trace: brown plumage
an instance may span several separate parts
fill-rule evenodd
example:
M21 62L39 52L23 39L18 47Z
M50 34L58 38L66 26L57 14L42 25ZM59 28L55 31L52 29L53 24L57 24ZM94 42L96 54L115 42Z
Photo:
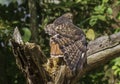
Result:
M51 56L54 57L58 57L59 59L59 55L61 58L62 56L64 60L66 65L71 69L69 70L76 71L76 69L82 69L83 65L85 64L87 60L86 59L86 49L87 45L85 44L87 44L84 32L79 28L73 24L72 20L73 16L71 13L67 13L58 18L51 24L47 25L45 29L46 33L47 33L51 36L50 38L51 52Z

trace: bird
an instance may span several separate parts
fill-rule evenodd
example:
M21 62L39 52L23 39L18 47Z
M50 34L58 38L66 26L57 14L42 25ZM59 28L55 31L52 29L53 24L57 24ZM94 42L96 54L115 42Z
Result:
M51 51L50 53L51 57L56 58L61 58L62 56L64 63L65 61L66 66L73 72L77 71L75 70L80 70L86 65L87 61L86 53L87 49L87 42L85 34L82 30L83 29L81 29L75 25L74 26L73 19L73 14L71 13L66 13L64 14L53 21L54 22L49 24L47 25L46 25L44 29L47 34L50 35L50 43Z

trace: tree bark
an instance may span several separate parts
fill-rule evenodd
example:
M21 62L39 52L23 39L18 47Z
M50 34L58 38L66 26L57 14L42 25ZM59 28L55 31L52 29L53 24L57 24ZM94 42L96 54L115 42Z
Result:
M31 38L31 42L38 42L37 38L38 40L38 34L37 23L37 19L36 10L37 12L36 5L36 0L28 0L28 4L30 16L30 23L31 35L32 35Z
M118 57L120 53L120 31L119 33L108 36L104 36L100 37L93 41L91 41L88 43L87 60L87 64L82 70L78 71L77 75L75 76L68 77L68 73L70 75L68 68L66 68L66 65L60 65L58 69L56 70L54 75L51 75L51 73L49 73L53 71L47 71L46 67L47 68L48 66L46 65L50 63L49 62L50 58L46 58L46 56L45 56L40 48L40 46L33 43L23 43L20 35L18 30L16 28L14 32L13 39L10 41L12 42L14 55L16 59L16 62L20 70L24 73L28 83L31 84L76 84L79 79L85 74L89 71L95 69L95 68L105 64L107 62L114 58ZM18 35L15 35L16 34ZM15 37L16 36L18 37Z

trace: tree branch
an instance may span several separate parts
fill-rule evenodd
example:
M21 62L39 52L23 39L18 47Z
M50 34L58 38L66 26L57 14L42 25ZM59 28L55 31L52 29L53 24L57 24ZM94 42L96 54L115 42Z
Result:
M51 58L47 59L45 56L38 45L31 43L24 43L22 42L18 31L15 30L14 33L12 42L14 55L16 59L16 62L19 67L19 68L25 75L28 83L31 84L66 84L76 84L77 81L85 74L89 71L95 69L95 68L105 64L107 62L114 58L119 56L120 54L120 32L116 34L114 34L110 36L104 36L100 37L93 41L91 41L88 43L88 47L87 56L88 56L87 60L87 64L80 72L79 70L77 76L70 78L67 76L70 75L68 68L66 68L66 65L60 65L58 69L54 71L56 73L53 75L52 76L49 69L49 73L46 68L49 66L45 66L49 64ZM50 60L48 61L46 60ZM53 72L52 70L51 72Z
M120 56L120 44L118 45L117 45L113 47L103 50L89 56L88 55L87 62L88 62L86 66L84 67L82 71L81 70L78 75L74 80L73 78L72 84L75 84L76 82L77 81L85 74L90 71L102 65L104 65L104 64L112 59L116 58L116 57Z

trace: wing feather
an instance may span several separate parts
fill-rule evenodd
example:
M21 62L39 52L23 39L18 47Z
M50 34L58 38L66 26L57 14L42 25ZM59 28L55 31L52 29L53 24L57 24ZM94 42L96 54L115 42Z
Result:
M81 67L83 65L79 64L82 62L80 61L83 61L82 57L81 57L83 52L84 54L85 52L85 48L87 47L83 47L86 45L83 45L82 41L79 39L80 40L75 40L75 41L69 38L58 34L58 35L53 37L54 41L58 43L59 47L63 53L64 55L64 61L65 61L67 66L69 66L69 68L73 71L75 71L77 67Z
M58 31L57 29L56 32L61 35L69 38L73 40L77 40L83 38L81 37L85 37L85 35L83 31L78 27L76 26L72 23L64 23L62 24L57 26ZM60 28L60 29L59 30L59 28Z
M57 19L53 22L54 23L47 26L45 31L50 35L53 37L51 39L56 43L57 43L61 51L64 55L64 60L67 66L69 66L69 68L73 71L74 71L78 68L82 68L84 63L85 63L86 59L86 46L87 42L86 41L84 32L79 28L76 26L70 21L69 20L67 17L65 18L61 16L61 17Z

